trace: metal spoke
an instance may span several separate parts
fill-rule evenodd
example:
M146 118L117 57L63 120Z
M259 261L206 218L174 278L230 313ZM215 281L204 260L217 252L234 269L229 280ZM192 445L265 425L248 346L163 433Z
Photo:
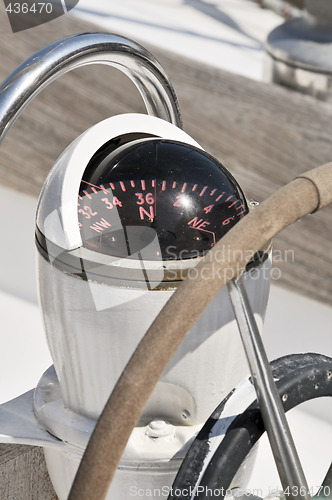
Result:
M268 436L283 489L292 498L300 500L310 500L309 489L305 477L285 415L284 410L273 377L257 324L248 299L242 276L236 281L231 281L228 285L229 294L248 361L263 420Z

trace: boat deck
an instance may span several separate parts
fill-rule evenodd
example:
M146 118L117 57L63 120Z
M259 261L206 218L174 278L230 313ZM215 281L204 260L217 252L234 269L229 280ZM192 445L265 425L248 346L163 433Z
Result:
M293 178L305 171L331 160L332 105L296 93L287 89L254 81L148 46L161 63L172 80L179 99L185 130L195 138L204 148L222 161L237 179L247 195L260 202ZM89 68L82 68L65 76L46 89L29 106L29 112L23 114L8 135L2 146L0 166L0 184L37 197L48 171L64 148L80 133L93 124L111 115L126 112L145 112L144 106L133 85L124 75L113 69L96 66L94 72ZM332 206L321 212L306 218L281 234L274 242L275 265L281 270L280 284L296 292L326 303L330 301L332 289L332 257L331 244ZM48 482L45 469L40 469L43 454L40 450L17 446L0 445L0 475L2 496L10 500L54 500L55 496ZM69 34L95 30L91 25L69 15L29 31L11 35L4 15L0 18L1 40L0 81L4 78L32 53L48 43ZM31 486L31 477L38 478L38 488ZM20 460L25 453L30 458ZM18 480L18 469L22 477Z

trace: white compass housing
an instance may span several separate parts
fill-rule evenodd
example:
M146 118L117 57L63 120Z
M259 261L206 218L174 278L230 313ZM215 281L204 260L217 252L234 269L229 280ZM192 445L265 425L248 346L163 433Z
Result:
M187 134L175 126L158 118L140 114L128 114L110 118L92 127L72 143L61 156L50 173L41 193L36 220L36 233L39 273L39 291L48 342L54 362L56 380L52 383L61 399L57 404L59 411L55 419L46 417L52 413L43 410L43 426L55 434L54 421L61 420L63 412L70 411L73 433L72 439L65 434L74 449L82 421L94 422L100 414L117 380L137 345L182 278L195 270L197 258L146 261L143 265L139 259L118 258L84 247L79 226L78 198L82 177L93 155L112 138L135 135L135 143L142 134L142 141L162 139L184 143L202 151L199 145ZM128 482L135 469L138 483L144 484L142 469L138 458L141 453L145 458L148 469L159 470L160 463L164 464L164 475L155 476L156 484L170 484L180 462L175 447L180 450L190 438L222 399L248 372L247 366L227 290L223 288L192 329L176 353L156 387L142 415L141 420L128 445L121 472L115 482L118 499L121 494L123 484L127 484L123 500L128 496ZM254 274L248 270L245 276L247 290L259 323L263 321L269 290L268 271L270 264L269 259L256 265ZM46 455L50 473L58 487L59 498L65 498L78 463L77 458L60 450L48 449ZM153 447L144 448L144 436L138 443L136 437L147 429L158 436ZM207 191L203 185L197 195L203 201L205 196L214 200L222 196L222 191ZM174 272L176 279L165 281L164 274ZM162 429L172 434L159 440ZM59 483L66 470L70 475L65 482ZM142 279L144 273L154 277L149 281ZM172 445L165 449L165 439L171 439ZM193 229L197 229L200 219L193 222ZM105 275L111 269L111 279ZM230 199L229 206L236 203ZM93 268L88 264L93 259Z
M82 177L90 158L112 137L120 137L128 134L147 135L184 142L200 148L199 144L181 129L170 123L159 118L144 114L123 114L108 118L90 128L71 143L58 159L44 185L39 200L36 223L37 227L49 242L65 250L72 250L80 247L82 243L78 224L77 197Z

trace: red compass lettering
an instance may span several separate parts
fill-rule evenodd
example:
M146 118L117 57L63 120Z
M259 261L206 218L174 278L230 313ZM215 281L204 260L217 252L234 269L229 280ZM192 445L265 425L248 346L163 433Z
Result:
M90 162L82 180L78 198L78 216L80 229L84 246L92 250L117 257L137 256L137 252L149 246L154 239L158 238L160 250L150 258L157 258L157 253L161 254L164 260L202 256L239 220L248 212L246 200L236 181L222 165L209 155L200 150L184 144L160 139L151 139L140 143L130 144L117 155L111 155L111 160L107 162L108 150L98 153Z

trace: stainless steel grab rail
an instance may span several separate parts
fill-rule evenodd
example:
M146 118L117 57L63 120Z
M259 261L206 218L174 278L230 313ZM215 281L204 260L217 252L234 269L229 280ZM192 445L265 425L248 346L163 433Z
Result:
M16 119L31 100L50 83L62 75L72 70L85 65L99 63L116 67L128 76L134 83L138 89L144 101L148 114L164 119L180 127L182 123L176 96L171 83L162 67L154 57L145 49L135 42L121 36L104 33L87 33L70 36L53 43L38 51L17 68L3 83L0 88L0 143Z

